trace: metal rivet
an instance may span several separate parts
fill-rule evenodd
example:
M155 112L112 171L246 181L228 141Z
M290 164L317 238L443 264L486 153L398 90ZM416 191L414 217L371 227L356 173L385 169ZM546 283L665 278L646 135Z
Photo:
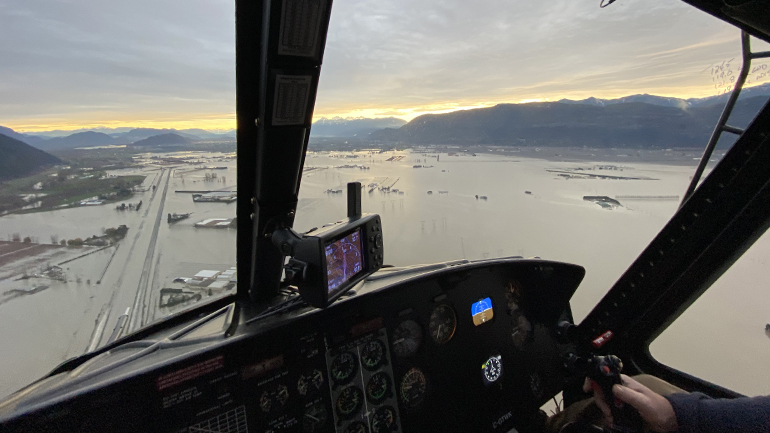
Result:
M291 212L288 212L287 216L290 217L294 217L295 213L294 211L289 211Z
M258 118L256 119L255 120L255 126L259 127L259 118Z

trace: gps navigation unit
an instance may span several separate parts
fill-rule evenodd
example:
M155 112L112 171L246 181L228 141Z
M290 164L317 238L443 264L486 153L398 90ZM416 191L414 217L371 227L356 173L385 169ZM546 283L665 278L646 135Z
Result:
M324 308L367 276L376 271L383 265L384 248L380 216L372 213L359 216L351 217L301 235L287 229L275 231L272 236L274 244L280 248L282 252L291 258L285 267L287 278L291 284L297 287L302 298L309 304L320 308Z

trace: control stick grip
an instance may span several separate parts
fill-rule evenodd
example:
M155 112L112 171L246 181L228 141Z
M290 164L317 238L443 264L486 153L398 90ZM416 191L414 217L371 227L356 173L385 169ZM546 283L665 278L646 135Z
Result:
M603 392L605 400L612 413L613 421L612 430L619 432L626 433L639 432L643 430L644 421L635 409L615 397L612 389L615 384L621 384L621 373L623 366L622 361L617 356L611 355L606 356L595 356L591 358L589 372L589 377L597 383Z

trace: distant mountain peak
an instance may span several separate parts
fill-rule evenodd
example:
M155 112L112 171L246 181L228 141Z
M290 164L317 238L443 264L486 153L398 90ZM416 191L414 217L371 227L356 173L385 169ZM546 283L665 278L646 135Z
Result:
M334 117L332 118L321 118L314 122L311 129L311 137L359 137L366 136L375 131L386 128L397 128L406 124L406 121L394 117L380 118L350 118Z
M165 133L156 135L137 141L132 144L133 147L159 147L191 144L193 140L175 133Z

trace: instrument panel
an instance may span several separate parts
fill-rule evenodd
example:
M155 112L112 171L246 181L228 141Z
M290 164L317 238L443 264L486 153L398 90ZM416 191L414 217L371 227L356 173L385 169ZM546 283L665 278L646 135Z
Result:
M150 354L102 375L94 388L80 382L80 391L57 403L37 408L4 424L14 430L47 430L46 414L61 414L55 426L71 426L80 431L128 431L145 430L179 432L214 431L232 433L259 432L303 432L374 433L440 431L487 432L538 431L544 421L538 408L563 387L561 354L570 349L557 341L553 329L558 319L568 317L568 301L585 273L580 266L537 260L508 259L460 265L407 277L382 278L356 286L356 294L323 310L309 308L240 327L236 335L215 344ZM26 407L22 399L16 411Z

